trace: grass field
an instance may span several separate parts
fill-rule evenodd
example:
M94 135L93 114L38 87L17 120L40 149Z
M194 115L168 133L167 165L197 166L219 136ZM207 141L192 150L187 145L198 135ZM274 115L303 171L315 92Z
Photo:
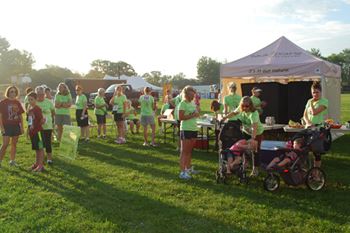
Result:
M227 185L219 185L215 182L214 173L217 167L217 154L213 152L194 151L193 165L202 172L189 181L178 180L178 155L173 144L163 144L158 148L145 148L141 146L142 140L141 135L130 135L126 145L117 145L113 143L114 135L109 131L108 139L100 140L93 138L91 142L79 145L77 160L71 161L56 157L54 165L41 174L31 173L28 169L34 160L34 154L30 149L30 144L22 136L19 143L17 160L20 167L9 167L7 155L0 173L0 232L175 232L321 232L350 232L350 175L349 171L350 163L349 147L350 135L343 136L334 143L331 152L323 157L323 167L327 175L327 187L319 192L312 192L304 187L292 188L283 184L277 193L269 193L263 190L262 185L263 176L259 176L247 185L241 185L235 180ZM350 95L342 95L342 120L350 120ZM205 101L205 109L210 101Z

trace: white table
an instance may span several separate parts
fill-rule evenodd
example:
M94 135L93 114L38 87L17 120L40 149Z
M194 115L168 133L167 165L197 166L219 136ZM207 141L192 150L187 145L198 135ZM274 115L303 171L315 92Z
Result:
M342 127L338 129L332 128L331 127L331 132L338 133L345 133L350 132L350 128L347 128L344 124ZM302 132L300 131L305 130L305 128L295 128L289 127L288 125L282 128L285 130L283 131L288 132Z

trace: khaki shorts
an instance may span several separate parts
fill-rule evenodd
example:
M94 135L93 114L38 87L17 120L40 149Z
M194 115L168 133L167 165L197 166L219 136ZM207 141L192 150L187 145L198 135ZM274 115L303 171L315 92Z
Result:
M56 115L55 118L55 124L58 125L71 125L71 119L69 115Z
M155 121L154 116L141 116L141 121L140 119L141 125L145 126L150 125L155 125Z

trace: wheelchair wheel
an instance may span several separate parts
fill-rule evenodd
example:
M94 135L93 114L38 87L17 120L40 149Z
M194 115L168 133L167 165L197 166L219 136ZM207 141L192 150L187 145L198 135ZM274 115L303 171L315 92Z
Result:
M273 175L272 173L268 175L264 180L264 189L271 192L275 191L279 188L280 184L280 179L278 175L274 174Z
M308 188L313 191L318 191L322 189L325 185L326 179L325 172L321 169L317 167L313 167L308 171L305 182Z

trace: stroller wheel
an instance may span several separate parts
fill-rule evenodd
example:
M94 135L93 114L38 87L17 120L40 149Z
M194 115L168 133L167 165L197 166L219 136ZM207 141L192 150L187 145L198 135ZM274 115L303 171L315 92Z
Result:
M271 192L275 191L279 188L280 184L280 180L279 176L278 176L275 174L272 173L268 175L264 180L264 189Z
M216 172L216 182L217 184L224 183L226 184L226 178L225 174L222 173L221 169L218 169Z
M244 184L248 184L249 178L246 173L246 171L244 171L240 174L239 181L240 183Z
M310 190L317 191L322 189L325 185L326 178L325 173L323 170L317 167L312 167L308 172L306 176L306 180L305 181L307 186Z

